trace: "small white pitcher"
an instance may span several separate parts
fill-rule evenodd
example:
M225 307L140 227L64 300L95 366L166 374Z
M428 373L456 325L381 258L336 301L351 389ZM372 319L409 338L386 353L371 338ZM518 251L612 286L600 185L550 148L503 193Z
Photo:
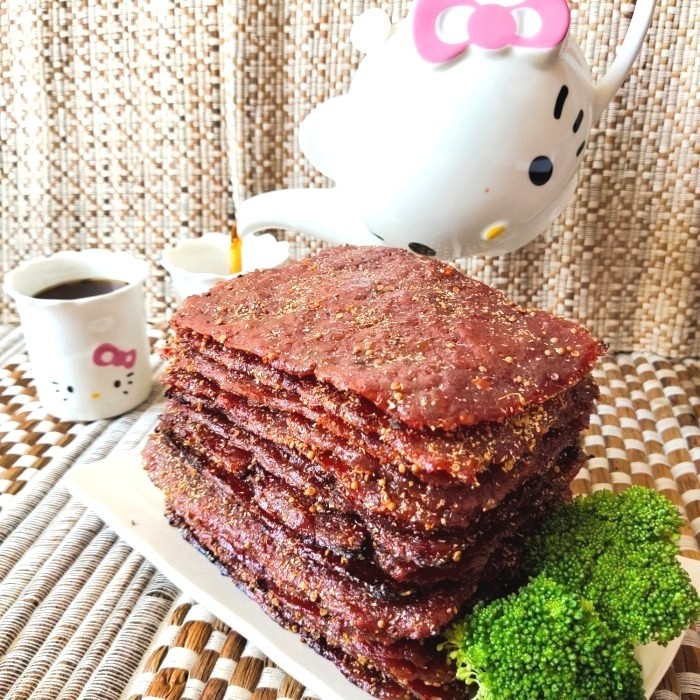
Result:
M63 252L29 261L7 275L4 284L5 292L16 301L40 402L49 413L63 420L88 421L115 416L134 408L148 397L152 384L145 316L143 283L148 271L147 263L126 253L93 249L77 252ZM43 291L62 284L87 279L109 279L125 283L119 288L101 295L72 299L36 298Z

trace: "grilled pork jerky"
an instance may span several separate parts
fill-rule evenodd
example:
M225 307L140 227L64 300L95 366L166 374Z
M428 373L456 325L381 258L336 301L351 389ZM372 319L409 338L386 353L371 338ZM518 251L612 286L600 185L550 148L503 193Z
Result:
M286 483L283 478L288 464L287 456L276 451L274 446L217 416L182 405L173 405L165 411L162 427L176 444L192 446L223 469L235 472L239 470L239 448L251 450L244 459L245 464L257 463L252 469L257 501L264 510L273 511L292 525L300 535L313 539L315 532L323 545L346 556L367 556L394 579L432 581L447 577L459 577L468 573L469 558L478 558L478 549L483 550L487 533L504 529L522 508L518 521L523 530L530 518L539 515L534 506L551 509L551 503L560 501L568 492L568 482L583 461L577 445L578 425L563 431L555 431L533 454L527 469L523 469L523 483L502 508L482 510L463 528L440 528L435 531L411 531L384 517L378 516L358 502L350 505L347 500L337 498L343 490L343 484L333 480ZM348 497L354 497L363 490L349 488ZM558 455L571 450L571 454L562 462ZM310 464L302 472L309 474L314 471ZM408 491L404 491L402 498L410 498ZM450 492L457 500L460 495Z
M162 377L169 403L144 452L145 468L165 496L168 518L267 612L332 661L354 682L378 698L464 700L467 694L438 650L440 631L475 602L508 592L517 576L523 537L546 513L570 496L567 486L584 460L578 439L588 420L598 391L589 373L603 349L582 326L540 311L522 309L499 293L444 264L394 249L345 247L328 250L308 260L224 282L205 295L189 298L172 319L174 335L162 352L170 365Z
M353 392L412 428L445 428L501 420L561 393L587 375L603 349L582 326L540 310L522 309L498 291L464 275L447 264L396 249L380 247L342 247L325 250L315 256L284 267L249 274L220 284L204 295L189 297L172 319L172 326L212 337L226 347L256 355L280 371L299 377L312 376L341 390Z
M470 488L458 481L447 487L425 485L410 472L402 472L377 460L368 446L356 447L297 414L286 414L250 404L238 396L224 392L216 385L198 375L169 371L170 393L176 393L181 402L215 412L259 438L285 447L321 467L342 489L342 493L354 508L360 508L411 524L416 529L431 530L437 527L470 525L484 509L492 509L535 469L547 466L541 454L535 455L534 450L543 440L532 442L533 450L521 461L509 465L505 470L501 464L484 476L478 488ZM552 431L568 425L576 435L587 423L593 394L586 381L581 393L581 400L575 395L567 408L552 421ZM219 432L231 433L228 427L218 427Z
M172 375L180 370L187 375L198 375L211 381L222 390L245 398L249 403L269 408L284 414L294 414L312 422L320 428L375 456L386 464L395 464L400 473L408 470L426 482L448 485L456 481L478 483L480 474L493 464L510 465L535 441L555 424L561 415L575 409L579 413L590 413L598 389L589 378L541 405L525 408L522 413L498 423L486 423L455 430L413 430L384 415L366 401L310 379L284 378L281 373L248 356L234 353L203 337L191 337L182 345L176 338L164 354L171 360L170 371L161 378L166 386L177 379ZM198 348L198 352L191 351L191 344ZM453 472L459 479L450 479Z

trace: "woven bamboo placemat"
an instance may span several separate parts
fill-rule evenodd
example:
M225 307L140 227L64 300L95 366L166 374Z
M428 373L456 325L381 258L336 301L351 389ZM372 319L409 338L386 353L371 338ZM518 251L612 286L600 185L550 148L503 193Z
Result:
M131 250L153 263L146 287L150 316L167 315L172 298L170 281L159 262L163 248L180 238L231 228L233 204L258 191L329 183L299 151L298 126L314 105L346 91L361 56L348 41L353 18L369 7L382 7L396 23L407 14L410 0L356 0L339 2L298 0L159 0L155 2L96 2L92 0L63 0L54 3L4 2L0 14L0 173L0 277L26 258L62 250L96 246ZM634 69L591 134L582 159L580 187L568 207L548 232L519 252L494 258L475 257L458 263L463 269L502 289L519 302L575 317L619 349L633 348L680 356L700 353L696 319L700 277L698 238L699 226L700 141L698 131L700 3L693 0L657 1L654 20ZM597 81L606 73L627 31L635 5L630 0L570 0L573 32ZM289 231L294 258L305 256L322 246L319 240ZM0 319L16 320L14 303L0 295Z
M116 420L85 424L61 423L46 415L36 400L29 368L17 330L0 326L0 460L0 487L3 498L0 509L0 697L15 700L311 700L315 695L275 665L245 639L181 593L56 484L72 464L100 459L118 447L128 449L138 444L156 422L160 407L158 390L143 407ZM697 475L700 462L700 360L667 360L653 355L633 354L606 357L594 371L602 395L584 442L591 458L572 485L574 493L589 493L599 489L620 490L633 483L655 488L671 499L688 518L679 543L682 554L700 559L700 488ZM694 627L686 633L681 650L652 700L700 700L700 636Z

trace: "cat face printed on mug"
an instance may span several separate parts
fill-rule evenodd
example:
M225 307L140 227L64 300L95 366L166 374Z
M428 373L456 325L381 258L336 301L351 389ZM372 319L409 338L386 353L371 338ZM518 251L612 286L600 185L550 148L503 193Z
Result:
M92 352L91 360L84 375L65 380L55 379L51 381L57 398L66 403L73 401L80 402L105 402L112 405L135 390L140 384L136 368L139 354L136 348L121 348L114 343L102 342Z
M16 301L39 402L48 414L65 421L90 421L117 416L135 408L149 397L153 380L150 362L150 346L145 312L144 283L148 274L148 263L125 252L95 248L76 251L64 251L26 261L6 276L4 290Z

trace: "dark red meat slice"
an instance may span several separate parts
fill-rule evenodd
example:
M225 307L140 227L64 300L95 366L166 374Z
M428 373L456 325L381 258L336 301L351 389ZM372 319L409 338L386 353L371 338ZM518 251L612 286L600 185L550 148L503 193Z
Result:
M501 294L446 265L396 249L342 247L278 269L254 273L221 284L205 295L189 298L171 321L175 333L162 353L171 363L162 378L169 400L158 430L144 450L145 468L164 494L169 518L269 614L339 666L348 677L377 697L429 700L465 700L467 693L436 648L440 630L477 601L512 590L524 535L542 516L570 495L567 485L583 461L578 435L587 424L597 392L589 371L604 349L579 325L543 312L520 308Z
M303 377L307 375L363 397L412 428L436 427L445 428L501 420L533 404L540 404L579 382L590 370L604 349L582 326L542 311L523 309L496 290L467 277L446 264L392 248L341 247L326 250L313 257L280 268L255 272L221 283L205 295L189 297L172 319L173 327L212 337L229 348L254 354L281 371Z
M463 688L451 682L452 674L432 640L421 642L406 640L387 642L374 641L373 636L346 624L345 620L324 607L324 597L313 595L311 586L319 583L319 572L313 571L312 585L304 585L305 580L290 582L276 576L275 572L284 567L284 558L271 565L260 539L255 542L257 546L244 549L236 548L229 519L237 517L237 513L231 511L231 500L225 492L217 488L210 477L196 471L175 453L164 438L155 436L146 450L148 468L153 478L164 488L168 508L172 521L183 528L185 536L202 548L228 573L272 616L286 626L297 631L318 650L336 660L340 654L344 657L341 669L362 686L381 697L405 697L405 692L399 694L398 687L408 688L418 698L463 698ZM182 495L183 489L196 496L188 502ZM256 527L246 530L246 536L251 536Z
M325 608L328 599L322 594L309 594L313 586L324 585L328 572L306 565L305 569L310 578L289 578L278 571L286 567L285 551L272 549L272 559L257 524L239 521L241 509L246 509L249 519L256 519L256 511L242 500L233 501L226 489L217 488L215 478L191 467L165 438L156 435L146 449L147 467L155 481L165 492L168 508L177 524L183 526L187 537L205 549L267 612L284 625L300 632L315 648L336 661L342 655L341 669L355 681L379 697L397 697L398 687L408 688L418 698L462 698L463 687L450 684L451 675L431 641L419 645L412 641L380 642L384 637L349 625L345 617ZM496 555L496 562L486 562L484 568L485 579L492 577L509 557L506 545ZM247 548L240 546L239 529L244 528L243 541L255 540L255 544ZM375 603L371 611L381 614L381 606ZM439 589L434 601L439 605L441 598ZM300 592L307 592L307 597L300 597ZM262 529L269 535L270 527ZM405 607L412 608L410 600Z
M265 511L273 514L303 538L308 538L343 555L366 555L394 579L426 582L469 575L480 565L480 558L490 554L489 540L493 532L509 528L511 520L517 517L521 530L544 509L561 500L568 494L567 483L583 461L577 446L578 426L553 433L537 448L526 468L516 467L513 472L521 477L521 485L501 508L481 512L465 529L440 530L428 533L408 531L398 523L377 516L359 504L357 511L338 495L343 486L336 481L307 480L287 482L281 479L288 465L286 458L267 442L231 425L225 419L181 405L171 404L164 414L162 426L175 443L197 450L225 470L236 472L240 470L235 445L250 450L245 459L245 464L258 463L252 468L256 503ZM313 473L313 467L300 456L302 473ZM569 451L573 440L574 450L562 463L558 456L565 450ZM358 491L349 490L349 496L354 497Z
M224 542L230 551L248 562L251 580L255 580L256 563L258 574L269 572L281 588L288 586L292 590L305 590L336 620L350 631L361 632L371 639L390 641L401 639L419 639L435 635L447 624L475 591L478 582L464 581L457 583L447 582L431 587L429 591L415 593L398 602L379 599L363 586L357 586L338 570L324 565L300 547L298 541L289 539L281 528L263 519L240 481L230 492L211 480L202 479L194 468L185 462L172 444L162 436L154 436L144 450L145 466L155 484L164 492L170 508L187 522L192 531L211 534L221 547Z
M432 481L442 472L474 484L491 463L511 464L537 439L554 425L561 414L572 410L572 401L580 413L590 413L597 391L595 384L588 379L540 406L528 407L523 413L499 423L489 423L448 432L441 430L416 431L393 421L357 397L306 378L301 380L288 377L248 357L222 350L206 339L191 337L181 346L175 341L166 355L171 359L170 371L161 378L166 385L173 380L172 374L179 371L189 374L196 373L212 381L223 390L245 397L251 404L264 406L283 413L293 413L314 422L317 426L366 450L384 462L395 464L400 471L408 469L423 480ZM189 348L192 342L200 349L196 354Z
M299 456L288 464L292 473L302 470L298 485L305 480L324 479L319 468L342 489L340 494L353 508L399 520L423 531L441 527L463 527L468 525L485 510L493 508L530 473L547 460L542 460L542 450L536 457L531 451L527 459L506 471L496 467L483 475L479 488L471 488L457 481L453 488L426 485L410 473L402 473L372 456L372 450L367 443L356 447L326 431L299 415L274 412L260 406L252 406L237 396L221 391L216 385L197 375L170 371L168 378L172 392L194 407L219 413L231 422L232 427L221 423L221 417L210 426L222 435L232 434L233 445L248 450L247 444L235 440L236 425L261 439L284 446ZM576 433L587 424L592 396L586 381L583 389L572 396L571 404L551 422L558 427L568 426ZM190 417L194 421L209 421L206 415ZM312 461L315 467L305 466Z
M356 684L377 698L411 698L421 700L467 700L466 686L453 680L453 673L436 650L435 641L402 641L383 645L354 635L343 634L338 639L319 611L318 606L294 595L289 595L275 587L273 583L257 578L254 584L246 583L248 571L244 565L220 550L210 533L192 531L180 517L171 512L169 516L172 523L180 528L185 538L205 553L228 575L233 577L241 588L270 616L283 626L299 634L303 640L319 653L334 662L342 672Z

